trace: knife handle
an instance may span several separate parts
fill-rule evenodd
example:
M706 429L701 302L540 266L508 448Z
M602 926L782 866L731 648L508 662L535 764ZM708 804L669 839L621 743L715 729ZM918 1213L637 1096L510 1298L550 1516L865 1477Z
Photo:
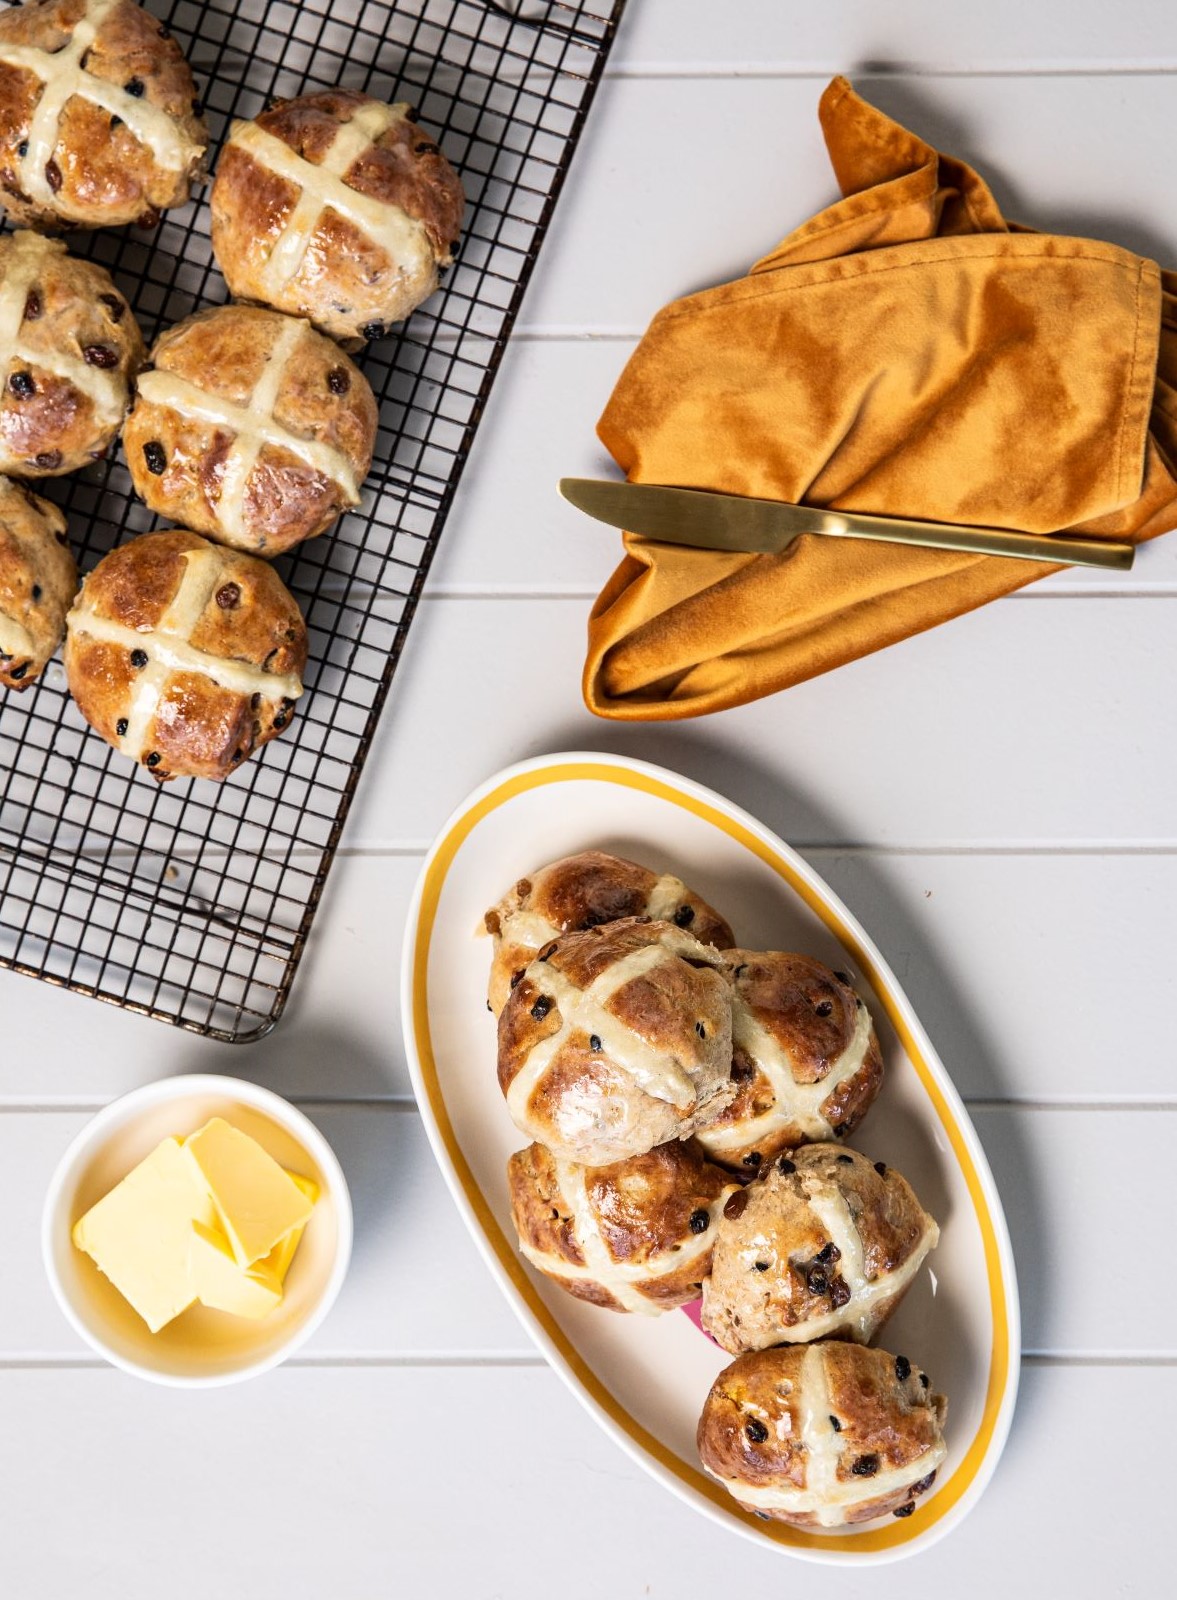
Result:
M1135 546L1126 542L1094 538L1073 538L1056 535L1037 535L997 528L955 526L855 513L843 515L835 511L823 510L815 513L816 531L828 537L866 538L872 540L1115 570L1130 570L1135 557Z

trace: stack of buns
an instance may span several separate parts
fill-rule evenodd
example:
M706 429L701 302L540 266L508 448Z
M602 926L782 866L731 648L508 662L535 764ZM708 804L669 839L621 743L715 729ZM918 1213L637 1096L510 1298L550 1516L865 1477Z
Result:
M121 432L134 488L149 507L189 532L147 534L105 556L69 607L78 579L56 511L0 479L0 686L28 689L66 636L69 690L90 726L159 782L180 775L223 779L291 720L307 655L307 628L290 592L263 562L326 530L359 502L376 443L378 408L370 384L346 352L382 337L434 291L456 248L465 203L460 179L410 108L343 88L273 104L255 119L233 123L211 195L213 252L237 303L203 311L164 331L147 353L134 314L105 271L41 234L74 228L154 226L204 178L208 139L190 69L167 27L131 0L41 0L0 15L0 207L27 229L0 241L0 471L25 480L73 472L106 455Z
M717 1377L697 1430L701 1460L741 1506L761 1516L805 1527L839 1528L889 1515L909 1516L942 1462L945 1402L907 1358L868 1347L938 1241L938 1229L900 1172L841 1143L859 1124L882 1087L883 1061L872 1018L848 977L803 954L741 949L724 917L677 878L594 849L544 865L514 885L484 917L494 946L487 1007L498 1016L498 1080L514 1124L534 1142L509 1158L508 1191L521 1250L528 1261L565 1291L609 1310L654 1314L698 1300L703 1329L736 1360Z

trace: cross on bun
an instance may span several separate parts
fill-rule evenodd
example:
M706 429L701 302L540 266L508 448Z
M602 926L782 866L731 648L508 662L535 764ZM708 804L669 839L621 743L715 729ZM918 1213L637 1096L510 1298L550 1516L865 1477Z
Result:
M79 585L76 565L67 543L65 517L57 507L8 479L0 478L0 684L20 691L29 687L42 671L64 638L66 615Z
M0 239L0 471L23 477L42 477L72 472L104 456L116 436L130 402L130 381L141 366L144 352L141 335L131 311L103 268L69 255L63 243L24 230Z
M208 134L200 115L190 68L165 25L129 0L42 0L0 14L0 201L14 220L40 228L155 226L161 211L187 202L193 182L203 173Z
M734 1354L777 1344L840 1336L867 1343L898 1305L940 1235L936 1222L926 1213L905 1179L894 1169L836 1144L811 1144L780 1157L762 1176L731 1198L718 1225L711 1277L703 1288L702 1325L723 1348Z
M87 577L69 618L65 658L70 690L83 716L106 740L161 782L179 775L223 779L289 723L307 658L307 632L296 602L268 564L179 530L144 535L110 552Z
M696 1299L709 1268L716 1221L726 1200L738 1186L722 1170L707 1162L694 1144L676 1141L610 1165L590 1167L563 1160L538 1143L511 1155L508 1165L508 1187L520 1248L530 1262L575 1297L615 1311L656 1314Z
M515 1125L565 1159L591 1165L606 1165L695 1132L713 1118L730 1097L730 987L718 969L720 955L671 923L629 919L565 935L539 952L513 988L498 1023L498 1077Z
M416 113L406 104L387 105L365 94L340 88L277 103L251 121L236 121L220 157L210 202L212 247L232 295L307 317L323 331L350 346L382 337L389 325L402 321L437 288L439 270L451 264L465 204L460 180L434 141L416 125Z
M815 959L792 953L730 950L723 959L733 981L733 1100L701 1137L709 1156L727 1167L753 1173L779 1153L806 1141L843 1137L854 1130L877 1095L884 1075L882 1059L870 1014L845 977Z
M588 850L556 860L521 879L485 916L485 928L495 939L488 998L496 1016L506 1001L512 978L529 963L544 944L566 933L637 916L667 921L687 930L703 943L724 950L734 943L732 932L725 920L676 876L656 873L647 868L599 850Z
M947 1401L930 1392L928 1378L903 1357L837 1340L807 1346L770 1349L742 1355L719 1374L708 1396L698 1427L697 1443L703 1465L744 1508L766 1518L801 1527L832 1528L869 1521L885 1515L910 1516L918 1498L929 1489L946 1454L942 1433Z
M359 503L361 485L371 465L378 411L368 382L353 362L305 321L253 307L228 305L196 314L162 334L150 355L154 366L140 376L136 400L124 432L124 446L134 486L152 510L224 544L270 557L326 530L344 510Z

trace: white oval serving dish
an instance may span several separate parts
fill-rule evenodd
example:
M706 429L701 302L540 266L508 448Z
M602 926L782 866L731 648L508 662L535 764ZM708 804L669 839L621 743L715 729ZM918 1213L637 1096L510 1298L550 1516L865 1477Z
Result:
M598 1421L648 1472L704 1515L760 1543L817 1562L867 1566L914 1554L950 1530L976 1501L995 1468L1009 1429L1016 1398L1020 1336L1015 1270L1004 1217L989 1168L966 1110L901 989L874 944L812 868L756 820L708 789L664 769L614 756L570 752L525 762L496 774L469 796L445 826L426 859L409 916L402 975L406 1047L417 1098L437 1158L459 1208L498 1282L547 1359ZM549 860L589 847L602 848L678 875L726 916L744 947L802 950L848 972L874 1014L887 1069L883 1092L851 1142L901 1170L941 1224L941 1241L879 1342L924 1367L949 1401L946 1459L935 1487L911 1515L846 1531L812 1532L761 1520L741 1510L698 1464L694 1432L709 1385L728 1360L681 1312L648 1318L610 1313L573 1299L530 1267L517 1252L504 1175L508 1155L525 1142L508 1117L495 1072L495 1023L484 1005L490 942L477 936L484 912L519 878Z

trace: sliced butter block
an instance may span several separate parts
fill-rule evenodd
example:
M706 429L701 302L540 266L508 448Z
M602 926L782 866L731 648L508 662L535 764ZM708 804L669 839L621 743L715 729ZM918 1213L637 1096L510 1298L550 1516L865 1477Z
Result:
M274 1274L280 1283L284 1283L291 1263L303 1236L304 1225L300 1225L287 1234L262 1261L256 1264ZM292 1181L306 1196L313 1206L319 1198L319 1186L311 1179L284 1168Z
M218 1229L196 1220L192 1225L190 1244L191 1248L192 1279L197 1297L204 1306L241 1317L256 1319L266 1316L282 1301L282 1287L280 1281L260 1264L244 1270L238 1263L227 1239Z
M193 1303L195 1296L189 1265L189 1244L194 1223L210 1226L215 1222L214 1206L178 1139L167 1138L73 1226L74 1245L88 1254L155 1334Z
M304 1225L311 1215L312 1203L281 1167L255 1140L216 1116L184 1141L184 1150L211 1197L218 1222L240 1267L247 1267L267 1255L292 1229Z

